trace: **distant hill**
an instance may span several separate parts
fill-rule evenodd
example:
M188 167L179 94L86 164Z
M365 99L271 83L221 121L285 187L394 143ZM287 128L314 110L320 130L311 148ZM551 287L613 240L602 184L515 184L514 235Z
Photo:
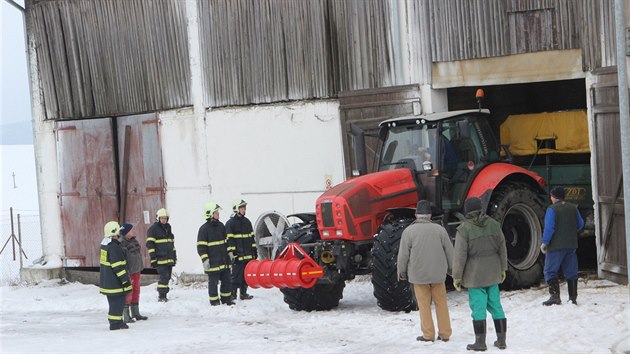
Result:
M20 122L16 123L4 124L0 125L0 145L28 145L33 144L33 135L32 124L29 120L25 122Z

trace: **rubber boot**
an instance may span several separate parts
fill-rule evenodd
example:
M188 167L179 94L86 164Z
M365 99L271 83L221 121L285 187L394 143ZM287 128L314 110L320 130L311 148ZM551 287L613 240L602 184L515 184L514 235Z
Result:
M569 301L575 305L577 305L577 300L576 302L577 296L577 279L573 279L575 280L567 280L568 291L569 295Z
M486 320L473 320L473 325L475 336L475 343L467 345L466 349L476 351L487 351L486 340Z
M221 304L220 300L210 300L211 307L212 306L217 306Z
M559 305L561 304L560 291L559 287L559 283L557 279L553 279L548 282L550 298L542 303L544 306Z
M159 302L167 302L168 300L166 294L160 293L158 299Z
M221 297L221 300L220 300L222 304L230 306L235 305L235 304L231 296L226 296L228 297Z
M235 290L232 290L232 294L231 296L232 300L236 300L237 296L237 289L233 289Z
M249 300L253 298L253 296L248 294L247 293L247 289L248 289L247 285L243 285L240 290L240 300Z
M497 335L497 339L494 343L494 346L500 349L506 349L506 343L507 323L507 319L495 319L494 322L495 330Z
M124 307L123 314L123 323L132 323L136 321L130 315L130 310L129 305L125 305Z
M145 316L144 316L139 313L139 304L137 303L132 303L130 307L131 311L132 318L135 318L135 320L146 320L149 318Z
M130 327L122 321L117 321L115 322L110 322L110 330L114 330L127 329Z

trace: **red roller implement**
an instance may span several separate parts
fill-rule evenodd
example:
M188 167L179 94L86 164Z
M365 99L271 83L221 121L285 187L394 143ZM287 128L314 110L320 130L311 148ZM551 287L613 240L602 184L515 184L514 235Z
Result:
M253 288L270 288L274 287L281 288L311 288L323 274L323 268L316 263L297 243L289 243L276 260L254 260L249 262L245 268L245 280L248 285Z

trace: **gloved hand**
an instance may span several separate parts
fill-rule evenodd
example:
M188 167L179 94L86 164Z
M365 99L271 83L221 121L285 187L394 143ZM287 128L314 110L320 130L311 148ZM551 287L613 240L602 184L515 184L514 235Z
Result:
M207 259L206 259L203 261L203 265L204 271L208 271L210 268L209 260Z
M462 288L462 279L454 279L453 281L453 285L456 290L456 291L461 292Z
M542 243L540 247L541 252L546 255L548 248L547 244Z
M506 273L504 270L501 274L501 283L503 283L505 281L506 277Z
M400 280L408 280L407 273L405 272L401 273L400 272L399 279Z
M228 256L229 256L231 262L234 262L235 258L236 258L234 254L232 253L234 252L228 252Z
M152 268L156 268L157 264L157 260L151 260L150 263Z

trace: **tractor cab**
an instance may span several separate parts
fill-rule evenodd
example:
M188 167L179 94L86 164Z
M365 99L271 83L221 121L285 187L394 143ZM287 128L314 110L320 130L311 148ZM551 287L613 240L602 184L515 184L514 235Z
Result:
M437 207L443 210L456 210L461 208L468 190L477 172L490 163L500 161L499 146L487 121L489 114L489 110L466 110L440 113L411 117L401 117L387 120L381 123L380 137L382 145L379 163L379 172L399 168L407 168L412 170L420 187L420 198L429 200Z

